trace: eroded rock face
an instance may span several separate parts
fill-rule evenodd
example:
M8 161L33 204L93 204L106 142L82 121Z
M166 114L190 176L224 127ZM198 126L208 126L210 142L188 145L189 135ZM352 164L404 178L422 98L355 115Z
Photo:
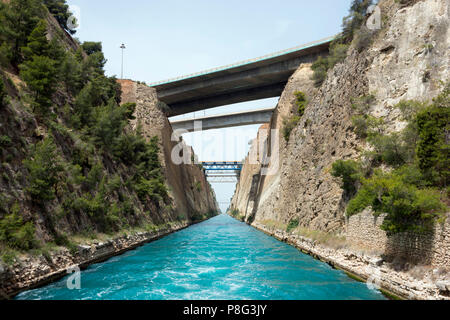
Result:
M122 90L122 103L132 102L136 103L135 118L130 125L134 131L140 125L145 138L150 139L155 136L159 137L160 149L160 161L163 167L164 175L169 188L169 192L173 203L176 216L186 216L191 217L196 214L204 214L211 211L218 212L219 208L215 198L214 192L207 180L205 175L201 169L195 165L178 165L174 164L171 158L173 149L178 142L172 140L172 128L167 118L159 105L156 92L154 89L142 84L126 80L121 80Z
M330 175L332 163L339 159L356 159L367 146L357 139L352 129L351 99L373 93L377 100L372 111L374 116L384 116L391 131L403 129L404 125L393 105L405 99L430 100L438 94L440 90L439 82L449 80L449 0L413 1L409 6L401 6L393 0L380 1L384 25L369 49L361 53L351 48L345 61L335 66L318 92L314 92L310 78L312 72L308 66L302 65L288 83L270 125L272 129L282 130L284 120L295 108L295 91L306 92L310 100L304 116L292 133L287 144L280 133L280 161L270 161L269 167L280 169L273 175L262 177L258 182L256 199L248 205L248 197L241 194L250 194L254 182L248 183L260 170L246 164L233 201L232 207L245 214L248 222L272 220L286 223L297 218L301 226L320 231L343 233L345 224L345 200L338 181Z

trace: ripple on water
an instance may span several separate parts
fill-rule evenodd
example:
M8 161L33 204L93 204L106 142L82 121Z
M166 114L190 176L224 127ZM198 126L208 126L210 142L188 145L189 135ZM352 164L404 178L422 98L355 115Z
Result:
M94 300L98 299L113 300L125 299L130 300L197 300L215 299L220 300L259 300L364 299L384 299L380 292L369 289L365 284L357 282L347 277L344 273L310 257L287 245L227 216L223 215L173 234L118 257L113 258L104 263L93 265L83 272L81 278L81 290L67 290L65 279L42 288L22 293L16 299L45 300L66 300L79 299Z

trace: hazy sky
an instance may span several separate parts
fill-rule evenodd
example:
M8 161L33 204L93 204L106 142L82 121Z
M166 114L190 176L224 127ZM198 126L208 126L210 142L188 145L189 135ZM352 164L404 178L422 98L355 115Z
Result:
M80 27L76 35L81 41L102 41L104 54L108 60L106 67L107 74L120 76L121 64L121 51L120 46L123 42L128 47L125 51L124 78L150 83L200 71L260 56L331 36L339 32L343 17L347 14L351 0L283 0L279 1L255 0L136 0L120 1L92 0L68 0L69 4L74 6L79 15ZM246 126L248 127L209 131L199 134L190 134L185 136L185 140L192 145L201 160L242 160L247 154L249 141L256 137L258 126ZM195 116L215 114L276 106L278 98L257 101L212 109L205 112L197 112ZM235 185L214 185L219 202L227 202L233 195ZM228 205L224 203L220 206L224 211Z

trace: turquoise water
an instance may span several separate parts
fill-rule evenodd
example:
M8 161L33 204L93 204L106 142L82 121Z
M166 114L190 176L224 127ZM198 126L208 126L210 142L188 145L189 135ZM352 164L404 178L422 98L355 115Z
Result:
M66 284L67 278L47 286L20 294L17 299L69 300L80 299L95 300L99 299L112 300L122 299L137 300L303 300L318 299L322 300L337 299L385 299L380 292L369 289L365 284L354 281L341 272L333 269L328 265L300 252L296 249L225 215L221 215L210 220L176 233L100 264L93 265L81 273L81 290L68 290Z

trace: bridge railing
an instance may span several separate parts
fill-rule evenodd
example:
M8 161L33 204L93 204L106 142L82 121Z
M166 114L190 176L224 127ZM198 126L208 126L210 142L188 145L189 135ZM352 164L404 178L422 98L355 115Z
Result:
M201 76L238 67L257 62L273 58L294 52L304 50L316 46L324 44L331 41L335 39L335 36L316 41L305 44L292 48L287 49L259 57L238 62L220 67L218 67L198 72L165 80L149 84L150 87L155 87L161 85L179 81Z

